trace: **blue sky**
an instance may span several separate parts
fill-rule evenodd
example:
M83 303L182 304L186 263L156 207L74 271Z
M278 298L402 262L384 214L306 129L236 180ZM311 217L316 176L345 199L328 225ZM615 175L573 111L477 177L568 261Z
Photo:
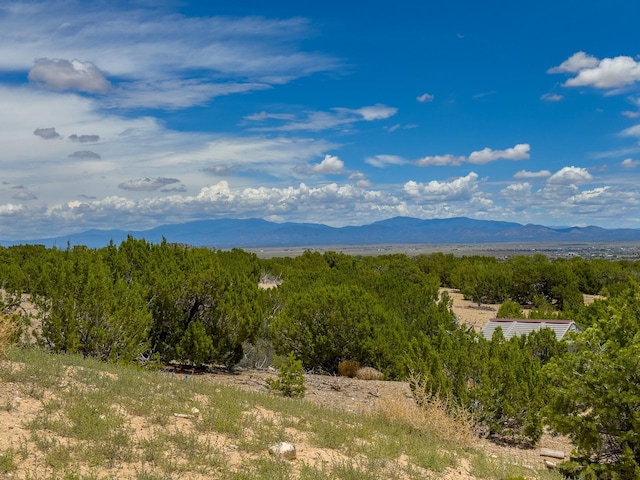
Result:
M399 215L421 218L467 217L541 224L640 228L640 12L640 4L626 0L509 2L505 1L390 2L272 1L22 1L0 0L0 239L39 238L95 228L145 229L161 224L209 218L264 218L268 220L323 223L336 226L365 224Z

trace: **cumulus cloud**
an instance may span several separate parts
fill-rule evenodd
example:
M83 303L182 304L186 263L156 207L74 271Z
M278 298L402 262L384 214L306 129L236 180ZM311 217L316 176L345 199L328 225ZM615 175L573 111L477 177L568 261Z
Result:
M550 68L547 72L550 73L577 73L582 70L596 67L600 61L596 57L589 55L582 51L579 51L560 64L559 66Z
M33 134L47 140L52 139L59 139L63 137L57 132L55 128L38 128L34 130Z
M640 160L634 160L631 158L625 158L621 163L622 167L630 169L635 168L640 165Z
M458 166L466 162L474 164L484 164L501 159L512 160L524 160L530 158L530 144L518 144L513 147L503 150L494 150L487 147L482 150L473 152L467 157L450 154L430 156L423 157L415 161L415 164L422 167L429 166Z
M558 185L573 185L588 182L593 179L592 175L584 168L570 166L566 166L549 177L547 181L549 184Z
M365 174L361 172L352 172L348 177L349 181L354 183L357 187L362 188L368 188L372 186L371 182L367 178Z
M339 157L327 154L322 161L318 164L313 165L310 169L310 173L315 174L330 174L335 175L344 173L344 163Z
M564 98L562 95L554 93L545 93L540 97L542 101L552 102L556 102L560 101Z
M631 111L627 110L620 113L622 114L622 115L632 119L639 118L640 116L640 112L636 111Z
M517 199L520 195L527 195L531 193L531 185L527 182L523 182L521 183L509 184L506 188L501 191L501 194L509 196L515 195Z
M72 90L76 90L88 93L106 93L110 88L110 84L107 80L102 72L91 62L84 62L77 60L38 58L29 73L29 80L50 89L59 91Z
M426 183L411 181L406 182L403 188L406 195L411 198L417 200L430 202L431 201L455 201L466 200L470 198L478 186L478 175L474 172L470 172L467 176L454 179L449 182L430 181Z
M365 162L370 165L379 168L383 168L389 165L403 165L407 163L406 159L399 156L393 155L386 155L382 154L380 155L376 155L369 157L365 158Z
M565 73L576 74L576 76L567 80L563 85L569 87L575 87L588 86L601 89L616 89L640 81L640 63L631 57L627 56L599 59L584 52L578 52L558 66L549 69L547 73Z
M77 151L69 155L70 158L81 159L101 159L100 155L92 151L88 150L83 150L85 151Z
M77 143L95 143L99 141L100 137L99 135L82 135L72 134L67 138L71 141Z
M474 151L469 155L468 162L474 164L485 164L499 159L516 160L523 160L531 158L529 154L530 148L530 144L517 144L516 146L503 150L493 150L489 148L485 148L480 151Z
M610 189L607 185L603 187L598 187L594 189L590 190L583 191L575 195L571 196L568 200L568 202L579 204L585 204L600 205L604 203L612 201L612 196L608 194Z
M425 93L415 98L419 101L417 102L423 103L432 102L434 99L434 95L426 93Z
M169 184L179 183L178 179L160 177L154 178L145 177L143 178L129 180L119 184L118 188L131 191L152 191L157 190Z
M541 170L536 172L521 170L516 173L513 177L517 179L538 178L546 178L551 176L551 172L548 170Z

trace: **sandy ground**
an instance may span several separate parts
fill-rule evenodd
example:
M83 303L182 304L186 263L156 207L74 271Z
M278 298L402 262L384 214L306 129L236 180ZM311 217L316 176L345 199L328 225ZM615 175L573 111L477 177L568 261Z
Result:
M469 300L465 300L463 295L457 289L441 288L439 293L447 292L449 296L453 301L452 309L461 323L473 327L476 331L480 331L489 320L496 317L500 304L479 304Z

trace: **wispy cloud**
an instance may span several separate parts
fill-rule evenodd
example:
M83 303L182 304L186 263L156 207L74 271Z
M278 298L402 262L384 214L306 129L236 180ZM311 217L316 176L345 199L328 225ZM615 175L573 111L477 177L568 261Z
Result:
M263 112L246 116L245 119L257 122L263 122L269 120L281 121L285 124L278 125L251 127L250 130L257 131L280 131L284 132L303 131L318 131L349 127L358 122L364 121L369 122L387 119L398 113L396 108L381 104L353 109L336 107L328 111L309 111L299 115L293 115L289 113L271 113Z
M226 16L190 17L168 12L160 8L124 8L116 3L106 10L100 3L89 3L76 0L50 0L5 5L0 20L0 71L28 72L32 82L57 91L72 90L90 94L104 94L107 106L131 108L147 107L166 108L182 108L203 103L216 96L267 88L318 72L336 70L340 65L339 59L326 55L301 51L296 44L312 33L307 20L301 18L271 19L256 17L235 18Z
M555 93L545 93L540 97L542 101L553 102L557 102L561 101L564 97L565 96Z
M422 103L426 103L431 102L435 99L434 95L428 93L424 93L416 98L418 102Z

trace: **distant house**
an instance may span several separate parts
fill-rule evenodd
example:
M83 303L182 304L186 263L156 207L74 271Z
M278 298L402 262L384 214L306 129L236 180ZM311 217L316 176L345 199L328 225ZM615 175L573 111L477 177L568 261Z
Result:
M576 325L574 321L568 320L530 319L519 319L495 318L488 321L481 331L482 335L487 339L491 339L494 332L500 326L504 336L507 340L514 336L518 336L527 335L533 332L546 328L553 330L558 340L562 339L570 332L579 332L583 331Z

